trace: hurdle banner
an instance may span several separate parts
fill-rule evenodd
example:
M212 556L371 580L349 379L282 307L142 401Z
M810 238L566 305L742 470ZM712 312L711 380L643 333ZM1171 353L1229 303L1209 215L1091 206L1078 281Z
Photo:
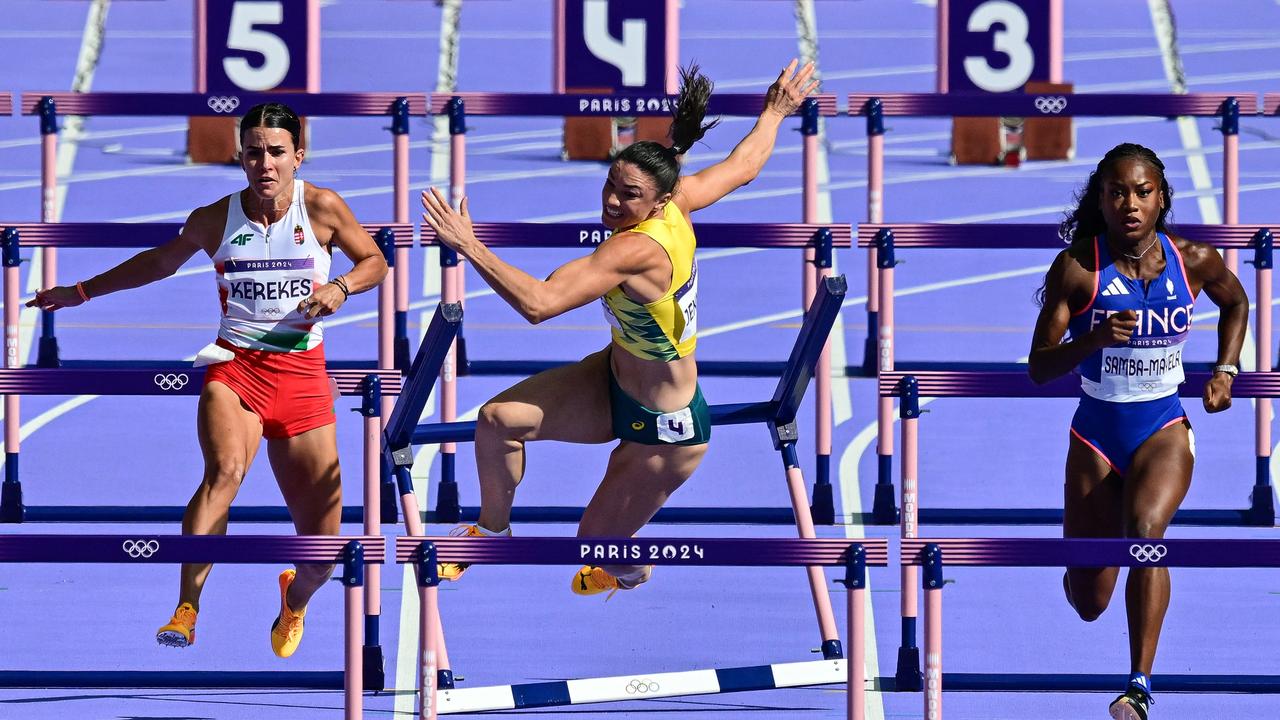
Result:
M1125 686L1127 675L1095 674L943 673L942 634L943 566L996 567L1125 567L1280 568L1280 541L1264 539L1236 539L1220 540L1127 538L1123 539L975 538L915 539L902 541L900 563L921 568L926 612L925 633L926 673L929 681L924 694L925 718L942 720L943 690L990 692L1025 691L1114 691ZM1280 675L1238 675L1158 674L1152 680L1167 692L1280 694ZM892 679L885 678L884 686L892 685Z
M1042 396L1024 387L1031 384L1023 364L943 361L899 363L895 357L893 286L897 251L902 248L925 249L1065 249L1055 224L895 224L869 223L858 226L858 246L876 251L880 291L879 370L882 377L902 378L903 372L925 378L929 373L995 371L1023 377L1023 397ZM1264 376L1274 368L1270 353L1272 342L1272 273L1274 242L1272 227L1280 227L1280 222L1269 225L1177 225L1178 234L1228 251L1253 250L1254 258L1246 262L1255 266L1255 330L1257 338L1256 365ZM1255 395L1255 478L1251 505L1246 511L1182 511L1174 518L1176 523L1274 525L1275 515L1270 462L1272 452L1270 394ZM898 517L891 468L893 432L891 415L878 415L881 434L877 449L882 470L877 481L871 521L892 524ZM991 524L1009 523L1060 522L1060 515L1018 511L933 511L929 513L931 522ZM891 408L894 394L882 385L881 408ZM1247 383L1235 385L1236 392L1249 392Z
M1280 93L1266 93L1263 97L1263 102L1262 113L1267 116L1276 115L1280 115Z
M14 106L12 93L6 92L2 92L0 95L0 116L8 116L12 115Z
M430 720L438 714L558 706L831 684L847 682L847 718L865 718L865 640L866 566L886 567L889 550L885 539L821 539L593 538L517 538L401 537L396 539L396 562L416 565L421 609L419 675L420 717ZM849 661L839 659L679 672L667 672L462 689L434 687L430 661L435 655L434 640L427 631L439 620L437 562L461 562L480 564L569 565L630 560L644 564L698 566L818 566L846 568L842 582L848 590L847 597Z
M366 689L362 658L360 617L364 614L363 589L367 569L382 566L386 557L386 539L381 536L290 536L268 535L218 536L129 534L125 535L20 535L0 535L0 563L102 563L127 564L223 563L242 564L307 563L341 564L345 621L344 670L336 672L279 672L105 671L0 671L0 687L69 688L274 688L344 689L345 720L362 718L362 691Z
M791 504L789 517L803 539L816 537L811 509L807 506L803 478L795 448L799 437L795 417L847 290L844 276L824 278L808 311L771 401L710 407L713 424L766 423L782 461ZM464 442L474 438L475 422L418 423L436 377L452 372L448 367L463 312L458 303L441 303L429 326L402 391L383 434L384 465L394 474L409 536L424 536L410 471L414 462L414 444ZM843 657L829 597L819 567L809 567L807 573L825 660ZM728 508L686 508L686 518L679 518L672 508L662 508L655 517L655 522L687 520L690 515L701 519L733 517L737 510ZM460 518L457 482L443 483L446 456L442 456L442 481L437 493L439 504L449 503L450 517L442 519L438 510L434 519L438 522L457 522ZM452 675L444 649L442 628L437 621L435 630L440 651L438 681L441 687L452 687ZM581 517L582 508L530 509L534 518L562 517L570 521ZM737 522L761 522L760 515L782 515L786 510L753 511ZM512 518L519 521L524 515L519 508L512 511ZM468 508L469 517L479 509Z

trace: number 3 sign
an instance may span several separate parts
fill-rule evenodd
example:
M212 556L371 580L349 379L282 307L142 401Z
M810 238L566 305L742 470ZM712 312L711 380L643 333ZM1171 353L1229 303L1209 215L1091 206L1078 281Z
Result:
M1020 89L1028 81L1051 80L1052 72L1050 60L1051 41L1050 0L950 0L945 28L948 34L945 90L951 92L1008 92Z

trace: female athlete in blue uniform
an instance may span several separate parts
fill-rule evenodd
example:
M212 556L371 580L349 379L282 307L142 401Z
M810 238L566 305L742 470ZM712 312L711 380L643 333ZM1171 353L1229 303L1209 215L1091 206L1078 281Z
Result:
M1064 498L1064 537L1161 538L1190 485L1194 455L1194 437L1178 397L1178 386L1184 381L1182 349L1189 334L1195 297L1203 290L1219 308L1217 364L1202 394L1206 412L1221 412L1231 405L1231 388L1247 323L1248 301L1241 284L1212 247L1170 235L1165 220L1173 201L1162 163L1151 150L1136 144L1121 144L1105 154L1061 229L1071 246L1059 254L1047 274L1029 360L1030 377L1040 384L1075 370L1081 376L1082 398L1071 424ZM1171 589L1167 568L1133 569L1129 573L1125 593L1130 642L1131 676L1127 690L1109 706L1116 720L1146 720L1151 702L1150 673ZM1068 568L1063 580L1068 600L1083 620L1093 621L1107 608L1118 578L1118 568Z

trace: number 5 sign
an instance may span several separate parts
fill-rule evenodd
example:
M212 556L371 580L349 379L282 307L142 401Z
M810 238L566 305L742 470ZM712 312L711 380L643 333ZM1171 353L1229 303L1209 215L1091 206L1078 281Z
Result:
M317 0L196 0L197 75L196 92L232 93L237 92L262 92L276 89L314 92L319 90L319 13Z
M1008 92L1021 89L1028 81L1061 82L1062 0L938 0L940 38L938 92Z

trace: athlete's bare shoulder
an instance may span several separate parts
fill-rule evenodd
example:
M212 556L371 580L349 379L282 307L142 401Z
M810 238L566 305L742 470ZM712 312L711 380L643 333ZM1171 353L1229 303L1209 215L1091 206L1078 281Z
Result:
M237 198L237 194L220 198L212 203L197 208L190 213L181 233L182 238L200 247L211 255L221 242L227 219L230 199Z

